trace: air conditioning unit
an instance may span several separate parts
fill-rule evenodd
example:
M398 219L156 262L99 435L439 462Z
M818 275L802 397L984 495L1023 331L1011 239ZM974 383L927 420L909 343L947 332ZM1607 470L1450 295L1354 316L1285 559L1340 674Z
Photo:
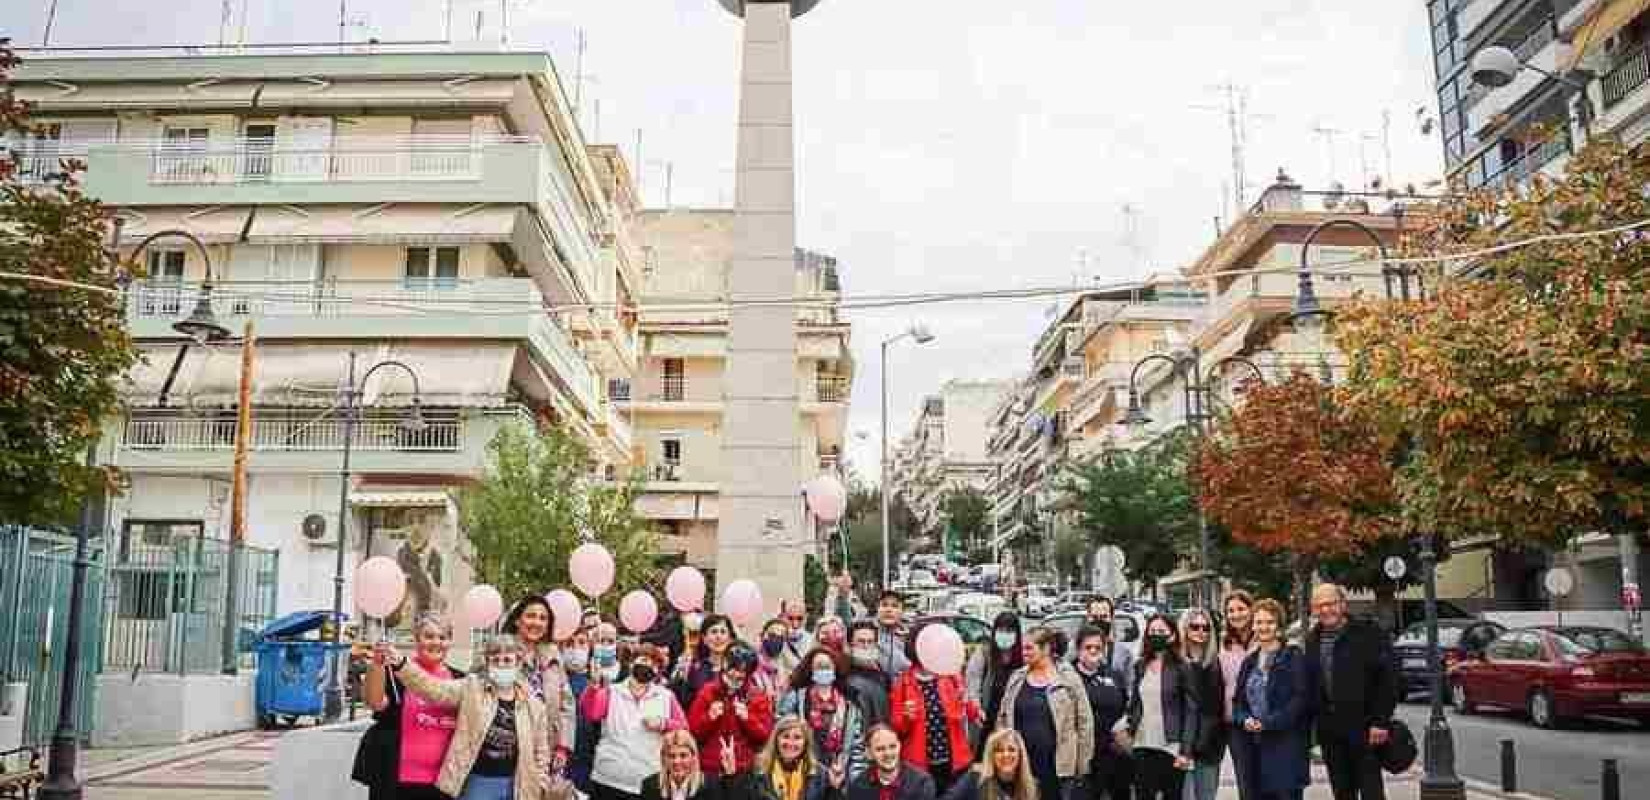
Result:
M301 532L306 540L312 542L322 542L326 537L328 528L325 515L319 513L310 513L303 517L301 524Z

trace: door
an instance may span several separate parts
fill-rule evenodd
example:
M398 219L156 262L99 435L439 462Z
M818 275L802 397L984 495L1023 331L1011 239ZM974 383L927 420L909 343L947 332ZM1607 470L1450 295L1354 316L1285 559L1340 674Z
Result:
M287 117L278 121L275 142L275 176L277 180L297 182L313 182L326 180L330 174L333 119L324 117Z
M1506 705L1510 682L1505 676L1516 662L1518 634L1508 634L1499 638L1486 649L1484 662L1473 666L1468 685L1468 691L1474 701L1498 705Z
M168 126L163 130L161 148L156 156L155 177L162 182L191 183L203 181L210 172L206 150L211 130L204 126Z
M52 533L17 527L0 528L0 594L12 612L0 617L0 641L5 642L6 679L28 684L21 742L25 745L46 745L55 731L66 664L65 654L74 558L74 540ZM79 634L80 648L76 682L75 727L82 739L91 733L97 675L102 656L104 573L100 535L94 535L88 554L92 565L86 570Z
M243 130L242 175L244 180L250 182L268 182L274 167L274 152L278 126L274 123L248 123Z
M149 285L140 305L140 314L147 315L178 316L182 311L183 280L186 257L185 251L178 249L149 249L146 253L146 265L149 277Z

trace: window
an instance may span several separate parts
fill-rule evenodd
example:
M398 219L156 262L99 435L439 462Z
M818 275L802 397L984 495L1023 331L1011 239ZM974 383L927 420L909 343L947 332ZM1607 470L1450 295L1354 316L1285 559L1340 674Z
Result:
M205 152L210 132L206 127L169 127L164 128L160 151L157 155L156 176L162 180L185 182L197 180L209 172L210 168Z
M683 443L680 438L666 438L661 440L662 459L665 464L672 467L677 467L681 466Z
M267 181L271 173L273 165L273 153L276 134L276 125L271 123L246 124L243 131L244 143L242 174L246 180L257 182Z
M663 362L662 388L663 392L663 399L667 401L682 401L685 396L685 365L683 360L679 358L665 358Z
M459 247L411 247L406 250L405 273L405 285L410 289L450 289L456 286L459 269Z
M29 138L24 146L19 163L19 174L27 178L42 179L53 173L60 171L61 165L60 148L62 137L62 125L58 123L51 123L40 126L39 132Z
M182 286L186 259L185 252L180 249L151 249L146 252L146 265L151 285L144 294L140 312L147 315L175 315L181 312L183 292Z

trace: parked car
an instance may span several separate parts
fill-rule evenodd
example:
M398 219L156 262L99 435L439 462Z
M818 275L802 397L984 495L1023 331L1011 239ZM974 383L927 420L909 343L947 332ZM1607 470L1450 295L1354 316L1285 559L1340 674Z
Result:
M1495 622L1466 618L1462 619L1439 619L1439 638L1442 666L1447 676L1449 670L1472 655L1483 651L1486 646L1507 629ZM1411 624L1394 642L1394 653L1398 663L1403 694L1406 698L1413 693L1430 691L1431 677L1427 656L1427 635L1425 622Z
M988 621L992 620L1008 607L1007 601L998 595L972 592L955 596L952 601L952 610L965 615Z
M1077 634L1083 625L1087 615L1083 612L1069 612L1048 616L1040 622L1028 624L1028 628L1041 627L1052 628L1066 637L1069 647L1075 640ZM1145 618L1124 612L1115 612L1113 620L1113 633L1116 641L1131 643L1138 641L1144 628Z
M966 646L971 648L987 641L991 635L991 624L987 620L965 614L949 612L919 616L912 622L912 627L931 622L945 624L957 631Z
M1462 661L1450 673L1451 698L1458 711L1468 714L1485 705L1525 711L1534 725L1546 728L1559 726L1568 719L1591 715L1628 717L1650 722L1650 655L1642 644L1622 633L1609 628L1544 626L1505 631L1486 648L1481 656Z
M1020 598L1020 611L1024 614L1030 616L1043 616L1049 614L1057 603L1057 593L1053 586L1045 584L1033 584L1026 587Z

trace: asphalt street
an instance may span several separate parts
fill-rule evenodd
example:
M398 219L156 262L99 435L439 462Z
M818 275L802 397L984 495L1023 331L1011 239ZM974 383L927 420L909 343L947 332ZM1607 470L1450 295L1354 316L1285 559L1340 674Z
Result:
M1520 714L1486 711L1464 716L1449 711L1454 738L1458 772L1463 776L1500 786L1500 740L1511 739L1516 745L1518 790L1561 800L1599 800L1601 761L1607 758L1618 759L1623 798L1646 797L1644 786L1650 786L1650 729L1632 723L1607 720L1588 720L1551 732L1534 727ZM1400 706L1399 715L1421 739L1430 710L1425 700Z

